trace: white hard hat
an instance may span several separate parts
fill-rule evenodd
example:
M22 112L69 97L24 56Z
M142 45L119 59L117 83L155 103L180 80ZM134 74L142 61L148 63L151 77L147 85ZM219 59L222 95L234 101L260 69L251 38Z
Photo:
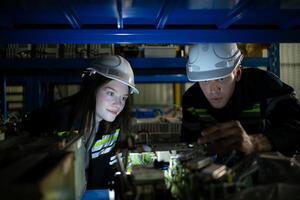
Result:
M126 59L120 56L116 55L105 55L91 63L90 67L85 70L89 70L91 74L96 73L98 73L106 77L120 82L129 86L130 88L130 94L134 93L138 94L140 92L136 89L134 81L134 74L130 64Z
M188 62L186 68L187 77L191 81L206 81L218 79L226 77L241 63L243 56L238 48L236 43L204 43L195 45L190 49Z

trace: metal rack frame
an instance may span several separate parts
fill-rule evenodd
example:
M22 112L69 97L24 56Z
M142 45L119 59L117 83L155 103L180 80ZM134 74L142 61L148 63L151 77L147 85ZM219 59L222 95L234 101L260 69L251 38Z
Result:
M247 0L233 1L229 0L221 1L214 0L208 1L186 0L154 0L150 1L144 0L131 0L87 1L83 0L75 1L70 0L56 1L43 0L33 3L29 0L17 0L13 1L5 0L0 2L0 44L5 45L13 43L20 44L128 44L179 44L183 45L201 42L226 42L259 43L272 43L272 47L268 58L246 60L250 66L268 66L268 69L279 75L279 43L288 42L300 42L300 3L296 0ZM77 72L85 67L91 61L84 59L65 60L53 59L41 60L37 59L23 60L0 60L1 82L1 101L6 103L5 88L8 82L21 82L27 84L26 97L34 97L35 101L31 101L26 107L29 111L41 104L41 97L43 93L43 82L67 82L78 83L80 80ZM136 82L186 82L187 80L184 74L185 59L181 58L165 59L137 58L130 59L135 71L150 70L152 75L138 74L136 78ZM27 74L26 78L21 75L13 74L25 71L37 70L44 72L55 70L64 70L70 72L70 76L38 75ZM6 104L2 103L1 109L5 117L7 109ZM157 73L164 70L169 73Z

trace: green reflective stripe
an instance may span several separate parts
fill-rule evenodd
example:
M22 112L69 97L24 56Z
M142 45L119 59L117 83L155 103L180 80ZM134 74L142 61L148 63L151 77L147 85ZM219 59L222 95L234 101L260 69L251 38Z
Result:
M210 116L211 117L207 117L203 118L202 116L201 120L205 122L209 122L216 121L214 117Z
M116 140L118 137L118 135L115 135L111 138L108 137L99 141L97 141L93 147L94 148L96 148L105 144L106 143L110 142L112 140ZM107 136L106 134L105 136Z
M115 133L114 133L112 138L111 139L110 135L103 135L102 139L103 137L103 139L97 141L93 147L94 148L96 148L102 145L111 141L112 140L117 140L119 133L120 129L117 129Z
M201 114L198 116L205 118L212 118L212 116L208 114Z
M253 108L252 109L248 109L241 111L244 113L260 113L261 112L260 107L260 105L258 104L254 104Z
M215 121L215 118L210 115L199 115L199 117L200 117L202 121Z
M207 109L197 108L191 107L187 109L189 112L203 113L207 113Z
M60 131L56 133L59 137L65 136L68 132L69 131Z
M60 137L64 137L71 134L77 134L80 132L77 130L69 130L65 131L54 131L53 134L59 136Z
M259 112L260 112L260 108L254 108L256 109L243 110L242 112L248 113Z
M205 122L207 122L216 121L214 117L208 113L208 109L200 108L189 107L187 110L193 115L199 119Z

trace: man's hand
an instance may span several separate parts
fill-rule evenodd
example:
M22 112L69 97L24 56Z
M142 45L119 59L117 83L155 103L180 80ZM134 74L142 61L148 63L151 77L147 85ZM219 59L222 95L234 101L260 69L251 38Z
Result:
M232 121L228 122L222 123L217 123L217 124L205 129L201 132L202 137L198 139L198 143L200 144L211 143L213 148L216 152L217 153L221 153L230 151L235 149L240 151L247 155L252 153L256 151L255 146L251 137L246 132L242 126L239 121Z

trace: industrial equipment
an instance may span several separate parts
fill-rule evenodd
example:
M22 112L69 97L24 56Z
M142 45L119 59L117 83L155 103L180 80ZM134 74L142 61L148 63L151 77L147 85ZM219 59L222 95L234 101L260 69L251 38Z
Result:
M207 147L199 145L173 144L152 144L147 148L137 148L137 150L129 152L127 160L127 171L123 169L122 173L116 174L115 189L117 199L207 199L211 200L228 199L295 199L299 194L300 184L299 180L300 176L299 156L290 158L278 153L267 153L242 157L238 153L234 152L225 158L219 159L217 155L212 155L207 152ZM225 162L231 166L225 165ZM271 194L266 193L273 191ZM146 149L146 151L141 150Z
M55 136L34 137L24 134L17 135L0 142L0 187L1 199L73 199L81 199L86 187L84 157L85 151L81 137L75 133L69 133L63 137Z

